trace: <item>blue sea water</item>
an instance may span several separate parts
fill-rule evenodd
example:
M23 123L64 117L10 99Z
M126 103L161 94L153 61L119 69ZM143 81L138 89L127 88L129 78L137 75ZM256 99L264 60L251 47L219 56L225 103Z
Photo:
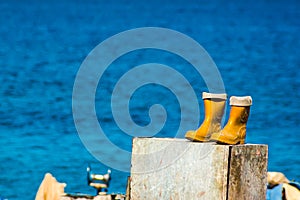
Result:
M19 1L0 1L0 82L0 195L9 199L33 199L45 172L51 172L59 181L67 183L66 192L96 193L93 189L88 187L86 181L86 166L90 162L96 171L104 173L109 166L105 166L92 156L82 143L77 133L72 116L72 94L75 77L83 60L94 47L104 40L113 35L126 30L141 27L163 27L181 32L193 38L203 46L214 60L221 74L228 95L252 95L253 103L247 129L247 143L263 143L269 145L269 171L282 171L289 179L300 180L300 141L299 137L300 121L300 20L300 4L297 0L227 1L184 1L178 0L170 2L133 0L101 1ZM132 67L140 64L154 62L167 64L179 70L190 82L198 96L201 114L203 114L203 106L201 100L201 92L207 89L202 79L194 73L191 66L178 56L155 50L143 50L124 55L110 66L102 84L98 87L96 97L96 109L99 120L108 134L108 138L117 145L126 150L131 150L131 137L125 134L117 127L110 110L109 95L121 75ZM173 137L180 120L180 110L176 98L170 91L155 85L148 85L136 91L132 98L130 111L136 123L142 125L149 123L148 111L151 104L158 103L164 105L168 113L168 120L162 132L158 133L155 137ZM125 192L126 180L129 173L113 170L109 192ZM126 162L108 149L100 149L114 160ZM230 110L227 106L227 117Z

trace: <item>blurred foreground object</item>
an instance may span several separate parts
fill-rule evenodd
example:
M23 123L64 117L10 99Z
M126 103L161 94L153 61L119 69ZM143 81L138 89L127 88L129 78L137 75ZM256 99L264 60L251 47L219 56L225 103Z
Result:
M109 187L109 183L111 179L110 173L111 175L111 170L107 170L107 173L103 175L97 174L92 173L92 170L90 165L88 165L87 170L87 177L88 185L95 188L97 191L97 195L102 195L107 193L107 188Z
M64 189L66 186L66 184L64 183L59 183L50 173L46 173L42 182L40 186L36 195L35 200L59 200L60 198L64 193Z
M267 181L268 179L268 184L272 186L273 186L283 183L289 183L289 181L285 176L283 173L277 172L268 172Z
M287 179L283 173L277 172L268 172L268 176L267 180L268 180L267 200L300 200L300 184L295 182L292 182Z

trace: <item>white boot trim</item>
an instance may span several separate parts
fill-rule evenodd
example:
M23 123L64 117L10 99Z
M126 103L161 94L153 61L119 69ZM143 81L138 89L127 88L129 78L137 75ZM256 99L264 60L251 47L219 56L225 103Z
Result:
M251 96L244 96L240 97L236 96L232 96L231 98L230 96L230 105L237 106L251 106L252 104L252 100Z
M227 98L227 94L225 93L215 94L217 93L211 93L203 92L202 95L202 99L206 99L210 98L215 99L219 99L226 100Z

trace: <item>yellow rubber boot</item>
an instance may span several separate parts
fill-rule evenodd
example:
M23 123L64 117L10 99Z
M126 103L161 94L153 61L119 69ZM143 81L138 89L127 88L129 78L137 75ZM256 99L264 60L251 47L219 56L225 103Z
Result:
M232 96L230 99L230 103L231 107L229 119L227 123L224 128L220 131L211 135L211 141L216 141L217 143L230 144L243 144L245 143L246 131L246 126L248 119L248 118L250 111L250 107L252 104L252 99L250 96L240 97Z
M212 133L217 132L221 130L221 121L224 114L225 105L227 96L226 94L216 94L203 92L202 97L204 101L205 117L204 121L198 129L194 131L188 131L184 137L192 141L201 142L208 142Z

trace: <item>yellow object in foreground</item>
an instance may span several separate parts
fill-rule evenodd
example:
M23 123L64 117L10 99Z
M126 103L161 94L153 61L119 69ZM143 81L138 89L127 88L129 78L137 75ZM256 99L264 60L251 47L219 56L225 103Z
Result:
M224 114L225 105L227 96L226 94L215 94L203 92L202 97L204 101L205 117L204 121L198 129L194 131L188 131L185 136L188 139L192 141L202 142L206 142L209 141L211 134L217 132L221 130L221 121Z
M246 131L246 126L248 119L250 111L250 107L252 104L252 99L250 96L240 97L232 96L230 99L230 103L231 107L230 114L228 121L224 128L220 131L215 133L211 135L211 141L215 141L221 143L234 145L235 144L243 144L245 143Z

